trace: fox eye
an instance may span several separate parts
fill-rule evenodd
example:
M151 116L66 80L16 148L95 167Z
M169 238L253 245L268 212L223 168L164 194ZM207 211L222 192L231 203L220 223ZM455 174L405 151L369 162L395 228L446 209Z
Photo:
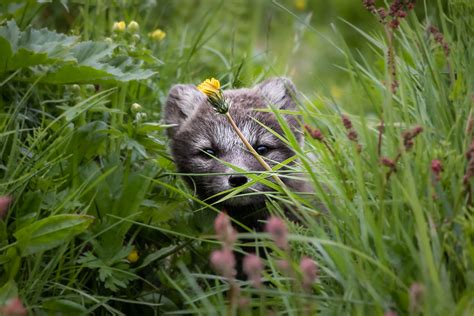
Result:
M263 145L260 145L256 147L256 150L259 155L266 155L264 154L268 153L269 149L267 146Z
M216 151L214 149L210 148L204 148L206 149L202 149L201 152L202 153L204 157L211 158L213 158L208 155L214 156L216 155Z

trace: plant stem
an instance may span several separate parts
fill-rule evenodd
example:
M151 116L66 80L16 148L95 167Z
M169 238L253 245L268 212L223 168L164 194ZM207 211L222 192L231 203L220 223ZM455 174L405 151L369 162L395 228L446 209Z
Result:
M247 148L257 160L265 169L266 170L271 173L271 175L276 182L278 184L286 191L287 188L283 181L276 175L272 169L265 161L255 150L242 133L229 113L228 111L226 114L225 114L232 127L239 137L244 144Z

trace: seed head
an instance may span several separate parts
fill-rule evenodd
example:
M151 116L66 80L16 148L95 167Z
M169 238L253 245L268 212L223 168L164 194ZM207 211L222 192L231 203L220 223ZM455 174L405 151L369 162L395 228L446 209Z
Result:
M286 250L288 247L288 242L287 237L288 233L286 223L280 218L273 216L268 219L268 220L266 224L265 229L271 236L273 240L277 246L278 247L283 250Z
M214 228L218 239L222 242L225 247L230 249L235 242L237 238L237 234L236 230L232 226L230 220L228 216L225 212L221 212L216 218L214 222Z
M382 165L383 165L392 169L394 169L396 165L395 161L387 157L382 157L380 161Z
M437 159L435 159L431 161L431 169L437 180L440 180L440 175L442 171L443 170L441 161Z
M259 288L261 287L261 274L263 270L263 263L260 257L257 256L253 254L252 254L245 256L243 260L243 269L244 273L248 276L248 280L251 281L254 287Z
M0 219L3 219L7 213L9 207L12 201L12 198L9 196L0 196Z
M341 117L344 127L348 130L352 129L353 125L352 127L352 123L351 121L347 115L342 115Z
M311 259L307 257L305 257L301 260L300 265L300 267L303 277L302 285L305 290L308 291L310 290L312 285L316 280L318 276L318 268L315 262Z
M415 314L418 312L422 305L425 291L425 289L423 285L415 282L411 285L409 290L410 306L410 310L411 314Z
M221 250L216 250L211 253L210 262L213 267L217 273L224 277L228 278L232 278L236 275L235 264L236 264L235 257L231 250L227 249L223 249Z

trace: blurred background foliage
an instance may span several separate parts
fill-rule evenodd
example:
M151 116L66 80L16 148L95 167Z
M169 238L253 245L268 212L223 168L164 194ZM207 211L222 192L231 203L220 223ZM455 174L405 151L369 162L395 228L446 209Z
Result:
M283 75L291 77L299 88L312 99L320 93L344 100L349 78L344 70L344 58L340 50L346 45L351 50L356 52L355 56L364 55L367 62L383 70L384 61L372 53L365 40L347 21L370 34L379 27L377 20L363 8L361 1L287 0L277 1L253 0L210 0L206 1L194 0L141 0L103 1L99 0L59 1L18 1L8 0L0 4L0 12L8 12L3 18L15 17L22 28L31 25L38 27L48 27L55 30L80 36L82 40L101 40L113 33L111 27L114 22L123 20L127 23L132 20L139 20L142 36L158 28L166 33L165 41L154 47L154 55L164 62L159 67L159 77L168 79L156 83L162 90L161 102L171 84L182 82L198 83L204 78L215 76L235 87L250 85L264 77ZM437 18L436 6L429 4L435 1L426 1L417 8L421 20L432 20ZM447 1L438 0L445 6Z

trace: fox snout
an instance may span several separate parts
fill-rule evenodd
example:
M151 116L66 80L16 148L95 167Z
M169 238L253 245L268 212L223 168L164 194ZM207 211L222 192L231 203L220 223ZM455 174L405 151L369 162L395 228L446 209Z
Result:
M242 175L230 175L228 178L228 182L231 187L238 187L243 185L248 182L248 178L246 176Z

